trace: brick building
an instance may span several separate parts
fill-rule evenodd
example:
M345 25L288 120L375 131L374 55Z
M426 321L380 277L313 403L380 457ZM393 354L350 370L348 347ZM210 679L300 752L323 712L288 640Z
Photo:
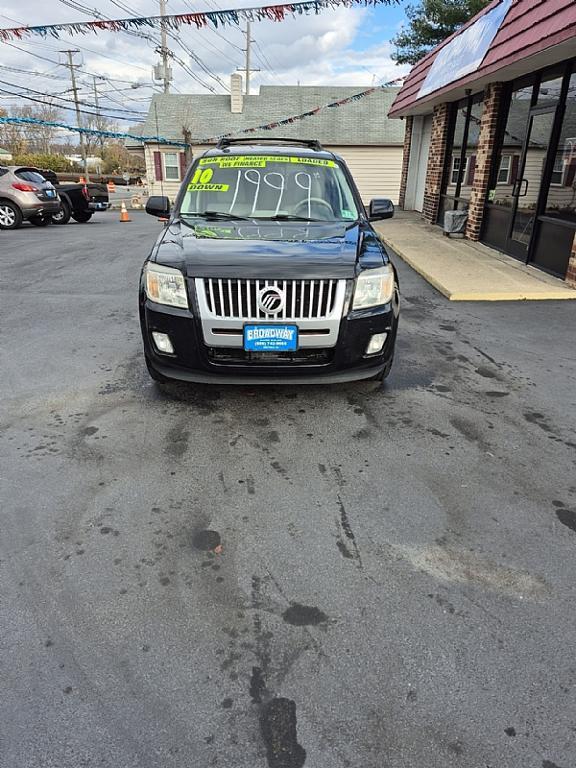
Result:
M576 0L495 0L465 26L416 63L391 108L389 117L405 119L406 128L399 204L406 209L420 211L428 222L442 226L446 210L467 211L466 237L483 243L567 280L576 287Z

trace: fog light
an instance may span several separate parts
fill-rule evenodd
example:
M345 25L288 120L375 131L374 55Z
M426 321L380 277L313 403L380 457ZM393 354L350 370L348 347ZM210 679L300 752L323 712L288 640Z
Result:
M156 347L159 352L167 354L174 354L174 349L169 336L167 334L154 331L153 330L152 335Z
M381 352L387 337L387 333L379 333L372 336L366 349L366 354L371 355L376 354Z

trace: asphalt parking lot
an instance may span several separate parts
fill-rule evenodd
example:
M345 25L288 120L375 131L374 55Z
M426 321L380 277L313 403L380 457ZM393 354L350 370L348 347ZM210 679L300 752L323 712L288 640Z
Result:
M89 224L0 232L2 401L0 407L0 450L2 486L0 553L0 765L4 768L516 768L573 768L576 764L575 560L576 554L576 303L449 303L400 262L402 309L397 359L388 383L379 391L365 385L281 388L181 387L166 395L149 380L143 363L137 314L139 268L161 224L135 211L130 224L119 224L116 214L96 216Z

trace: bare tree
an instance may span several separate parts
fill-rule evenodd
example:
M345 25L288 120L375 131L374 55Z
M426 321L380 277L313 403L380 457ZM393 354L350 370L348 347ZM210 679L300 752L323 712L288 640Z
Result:
M27 124L1 124L0 129L0 144L14 155L18 155L27 152L36 152L51 155L58 129L50 126ZM10 117L32 118L48 122L57 122L62 120L62 111L48 99L44 103L36 105L28 105L12 108Z

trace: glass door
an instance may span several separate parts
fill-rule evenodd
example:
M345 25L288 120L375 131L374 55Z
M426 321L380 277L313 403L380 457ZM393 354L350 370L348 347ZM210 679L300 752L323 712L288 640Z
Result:
M511 219L506 250L515 257L527 261L530 244L538 213L538 204L545 172L546 162L555 116L555 110L543 112L539 111L530 115L527 134L522 151L518 172L512 191Z

